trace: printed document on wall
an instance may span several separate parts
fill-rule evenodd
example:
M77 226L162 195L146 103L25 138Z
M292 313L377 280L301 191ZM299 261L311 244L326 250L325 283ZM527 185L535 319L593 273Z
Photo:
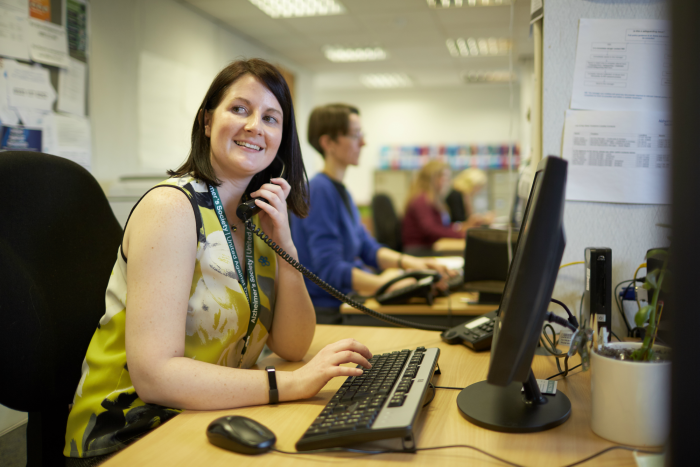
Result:
M670 22L661 20L640 20L580 19L571 109L634 111L668 111L670 104L671 62L670 39Z
M0 1L0 56L11 57L23 60L29 60L28 33L28 25L26 5L24 10L13 8L9 8Z
M565 123L563 157L569 161L566 200L642 204L670 204L669 188L671 148L671 123L668 112L605 112L568 110Z

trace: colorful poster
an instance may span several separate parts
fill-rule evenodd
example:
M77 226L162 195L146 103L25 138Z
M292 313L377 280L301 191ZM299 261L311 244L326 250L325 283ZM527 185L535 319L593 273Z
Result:
M51 21L51 0L29 0L29 16L36 19L46 21Z
M1 134L0 139L0 150L17 150L36 151L38 152L42 150L42 129L32 129L21 126L3 125L0 129Z
M72 57L85 62L87 58L88 42L87 19L87 6L84 0L66 0L66 26L68 37L68 42L69 52Z

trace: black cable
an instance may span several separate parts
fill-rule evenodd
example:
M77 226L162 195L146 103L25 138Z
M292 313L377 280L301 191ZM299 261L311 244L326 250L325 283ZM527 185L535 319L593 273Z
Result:
M465 448L474 450L484 455L511 466L516 467L525 467L521 465L513 463L489 453L479 448L469 445L446 445L442 446L438 446L402 450L392 450L370 451L347 448L332 448L303 451L284 451L273 447L271 450L279 453L296 455L311 454L333 452L344 452L364 454L368 455L408 453L412 454L418 451L423 451L444 449L453 448Z
M417 329L433 331L444 331L450 329L446 327L415 323L374 311L355 301L325 282L297 261L287 253L266 234L251 221L249 219L245 224L247 229L256 235L266 243L273 251L308 278L335 298L346 303L359 310L375 318L396 326L408 327Z
M622 342L620 338L613 332L611 331L612 336L616 338L619 342Z
M580 367L583 364L579 364L569 369L568 368L563 372L558 373L546 378L546 380L550 380L553 378L560 376L567 376L569 372L570 372Z
M440 389L444 389L459 390L463 390L466 388L460 387L456 387L438 386L434 386L435 388Z
M568 321L571 324L576 328L578 328L579 324L576 318L575 317L564 303L556 299L552 298L551 297L551 302L555 303L559 305L564 308L568 315L569 316Z
M620 446L612 446L607 448L584 459L568 465L562 467L573 467L584 463L594 458L613 450L620 449L628 451L640 453L645 454L660 454L664 451L651 451L625 446L618 445Z

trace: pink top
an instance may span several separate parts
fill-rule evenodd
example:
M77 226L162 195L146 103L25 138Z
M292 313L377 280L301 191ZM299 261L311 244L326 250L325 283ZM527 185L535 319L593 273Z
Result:
M426 195L419 195L410 202L406 210L402 223L402 238L404 247L431 247L435 241L441 238L463 238L464 234L453 229L451 225L444 225L442 221L442 217L438 208L427 200Z

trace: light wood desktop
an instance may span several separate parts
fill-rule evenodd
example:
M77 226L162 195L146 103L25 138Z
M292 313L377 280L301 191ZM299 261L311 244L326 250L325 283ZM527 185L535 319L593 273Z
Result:
M478 299L478 293L464 292L456 292L447 297L435 297L433 305L429 305L424 299L417 299L409 304L391 305L381 305L374 299L369 299L363 304L368 308L382 313L394 315L446 315L448 314L470 316L483 314L498 308L498 305L490 304L479 304L475 303ZM364 313L343 302L340 308L341 314L362 314Z
M344 453L291 455L272 452L256 456L245 456L224 450L209 443L205 431L211 421L225 415L245 415L269 427L277 436L276 448L287 451L295 451L294 445L343 382L345 378L335 378L329 382L317 396L308 400L230 410L200 412L188 410L169 421L106 462L105 467L125 465L184 465L229 466L233 465L262 466L355 465L360 464L393 465L399 461L421 466L481 465L490 466L505 465L474 450L462 447L418 452L414 454L397 454L365 455ZM559 382L558 389L567 395L572 403L571 418L561 426L540 433L512 434L494 432L472 425L459 413L456 403L459 390L437 389L434 400L420 413L415 429L418 448L451 445L470 445L517 464L535 467L560 466L580 460L615 445L593 434L590 427L590 373L577 370ZM443 343L436 332L407 329L319 325L306 361L325 345L350 336L366 344L376 354L421 346L441 348L439 364L442 373L433 380L436 385L460 388L485 379L489 361L489 352L476 353L462 346L451 346ZM631 452L611 451L584 465L611 466L636 466ZM558 372L553 358L536 356L532 364L536 378L545 378ZM267 365L275 365L278 370L294 370L304 363L289 363L273 355L260 361L256 367L261 370ZM571 367L579 363L579 357L574 357Z
M455 238L441 238L436 241L432 246L432 250L438 253L444 254L449 253L458 254L456 255L463 256L466 244L466 240L463 238L459 239Z

